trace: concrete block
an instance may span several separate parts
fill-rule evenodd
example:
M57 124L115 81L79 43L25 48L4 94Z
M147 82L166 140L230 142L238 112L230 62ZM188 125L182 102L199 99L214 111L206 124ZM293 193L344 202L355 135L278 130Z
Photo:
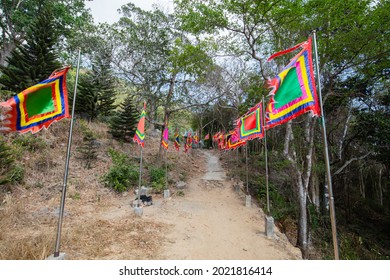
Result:
M245 206L247 207L251 207L251 195L246 195L246 199Z
M59 253L59 256L55 257L54 254L51 255L46 258L46 260L65 260L66 256L66 254L64 253Z
M143 208L141 207L134 207L134 212L136 216L142 217L143 213Z
M164 190L164 197L165 199L170 197L170 190L168 189L166 190Z
M267 237L272 238L274 235L274 218L270 216L265 216L265 232Z

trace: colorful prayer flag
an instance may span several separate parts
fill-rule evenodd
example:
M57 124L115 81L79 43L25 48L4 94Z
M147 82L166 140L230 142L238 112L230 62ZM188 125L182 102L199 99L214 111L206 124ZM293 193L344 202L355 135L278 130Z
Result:
M226 133L223 132L219 133L219 136L217 140L218 144L218 148L221 150L224 150L226 146L226 141L225 134Z
M198 133L197 131L193 137L194 143L195 144L197 145L198 144L200 139L199 138Z
M166 125L163 133L163 137L161 143L162 147L167 150L168 148L168 142L169 132L168 125Z
M209 132L207 135L206 133L206 137L205 135L204 140L209 140L210 136Z
M186 154L189 150L190 149L192 148L192 144L193 138L192 140L191 132L188 132L186 142L184 146L184 151Z
M143 148L144 148L144 144L145 132L144 132L146 113L146 103L144 103L144 105L137 128L136 132L133 138L134 143L135 142Z
M314 116L320 116L320 112L316 90L313 68L311 42L311 38L307 39L309 40L299 44L290 49L279 52L271 56L268 60L269 61L276 57L283 55L299 48L303 48L276 77L268 82L269 87L272 88L270 101L266 109L266 125L267 129L282 124L311 110Z
M264 130L262 120L262 103L260 102L253 107L243 116L237 121L237 134L239 138L239 141L247 141L256 138L264 138Z
M177 151L181 150L180 149L180 136L178 130L176 130L174 137L175 138L174 145Z
M226 145L225 149L227 150L236 149L241 146L246 144L246 140L240 141L237 131L238 130L232 130L234 131L230 131L229 134L226 135Z
M0 117L0 131L7 132L11 132L16 131L22 133L30 132L35 133L39 131L43 128L47 129L51 124L64 118L69 118L68 105L68 97L66 85L66 74L70 67L68 66L62 69L54 71L49 78L33 86L26 89L20 93L14 96L5 102L0 103L4 115Z

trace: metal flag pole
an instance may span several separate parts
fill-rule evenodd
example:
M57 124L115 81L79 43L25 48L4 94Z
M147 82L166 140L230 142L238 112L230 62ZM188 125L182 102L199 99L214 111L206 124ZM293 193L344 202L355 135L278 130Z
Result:
M167 155L168 149L165 149L165 163L166 179L166 183L165 188L167 191L168 187L168 174L167 159Z
M247 143L245 151L246 151L246 190L248 196L249 194L249 181L248 166L248 153L249 143Z
M137 207L140 207L140 200L141 186L142 170L143 153L143 149L141 145L140 150L141 150L140 153L140 162L139 181L138 196L137 203Z
M265 158L266 180L266 191L267 209L267 215L271 214L270 213L269 191L269 183L268 164L268 160L267 141L267 137L265 127L264 125L265 121L264 99L264 96L263 95L262 102L263 117L263 121L264 137L264 144L265 154Z
M324 146L324 151L326 167L327 177L328 188L330 200L330 215L332 230L333 241L334 253L335 260L339 260L339 253L337 236L336 223L335 211L334 206L334 200L332 186L332 181L330 169L329 157L327 139L325 120L324 116L322 98L319 67L319 62L317 49L316 34L315 29L313 32L314 46L316 62L316 70L318 86L318 95L321 113L321 127L323 136Z
M71 120L69 131L67 151L66 159L64 176L62 192L61 199L57 231L56 243L55 248L54 257L59 257L60 244L62 224L63 220L65 201L66 195L67 181L69 168L69 164L71 148L72 137L73 131L74 117L76 97L79 72L80 61L81 51L79 48L78 55L78 59L77 66L75 83L72 109Z

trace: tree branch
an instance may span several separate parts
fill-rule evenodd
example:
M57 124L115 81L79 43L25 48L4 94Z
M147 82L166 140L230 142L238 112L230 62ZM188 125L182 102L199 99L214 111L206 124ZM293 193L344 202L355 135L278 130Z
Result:
M334 176L339 174L349 165L354 161L359 160L361 160L365 158L371 154L373 153L371 151L366 154L360 157L356 157L352 158L349 160L341 167L335 172L333 174Z

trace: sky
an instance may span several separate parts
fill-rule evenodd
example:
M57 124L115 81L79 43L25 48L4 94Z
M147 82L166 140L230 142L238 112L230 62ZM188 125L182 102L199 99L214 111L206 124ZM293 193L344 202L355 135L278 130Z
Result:
M153 4L157 4L159 6L164 7L164 11L166 9L171 12L173 11L173 3L172 5L173 0L95 0L91 1L86 1L86 7L91 9L91 12L94 19L95 23L102 23L106 22L111 24L119 20L120 16L117 10L122 6L130 2L134 3L137 6L145 10L151 10Z

